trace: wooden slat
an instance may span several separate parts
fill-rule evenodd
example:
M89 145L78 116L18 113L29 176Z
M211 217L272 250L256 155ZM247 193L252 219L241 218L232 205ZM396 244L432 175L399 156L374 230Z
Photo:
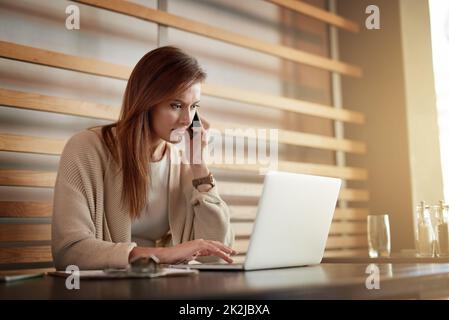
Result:
M367 217L369 213L368 209L360 208L336 208L334 214L334 220L355 220L366 221Z
M52 213L52 201L45 202L28 201L0 201L0 217L51 217Z
M366 257L367 255L368 249L346 249L344 250L333 250L325 251L324 257L356 257L354 256Z
M362 222L333 222L331 226L330 233L328 234L333 235L341 234L350 235L361 235L367 233L366 227L366 223ZM251 234L253 226L253 222L232 222L232 226L236 236L240 238L243 237L249 237Z
M361 154L366 154L366 144L361 142L345 139L339 139L332 137L305 133L280 129L276 129L278 133L278 142L297 146L317 148L328 150L336 150ZM266 128L240 127L233 124L221 122L214 122L211 123L212 134L216 130L225 135L235 137L254 138L261 140L270 141L268 131ZM257 136L257 129L262 129L266 130L266 136L261 135Z
M319 135L283 130L278 130L278 136L279 142L288 144L308 147L315 148L319 148L327 150L341 151L359 154L366 154L366 144L361 142L347 139L340 139L332 137L327 137Z
M366 236L329 236L326 246L326 250L331 249L340 249L361 248L367 248L367 240ZM234 242L233 248L240 254L246 254L248 250L250 240L249 239L239 239Z
M49 66L68 70L77 71L89 74L109 77L123 80L128 79L131 72L130 67L104 62L99 60L75 56L43 49L39 49L28 46L1 41L0 42L0 56L4 58Z
M217 184L221 196L231 196L250 197L254 197L258 198L261 196L263 185L259 183L251 183L237 182L219 181L218 179Z
M356 77L362 77L362 72L361 68L346 63L316 55L284 46L272 44L268 43L219 28L168 13L130 2L119 0L77 0L76 2L82 3L144 20L153 22L170 27L204 36L239 46L282 58L322 69Z
M350 31L355 33L359 33L359 26L354 22L350 20L330 12L298 0L265 0L272 3L311 17L327 23L336 27Z
M263 107L298 113L318 117L361 124L365 123L365 118L362 113L341 109L334 108L330 106L277 96L269 95L257 92L248 91L230 87L220 86L209 84L202 84L202 94L220 98L257 105ZM26 62L54 67L75 71L82 72L88 69L90 74L127 80L132 70L129 67L127 73L123 73L124 66L104 62L92 59L69 55L42 49L8 42L0 41L0 57ZM46 99L42 102L36 102L35 99L40 97L40 95L35 95L25 94L20 97L4 97L6 105L25 103L28 108L36 108L36 104L41 107L47 108L56 109L51 103L54 102L57 106L61 105L61 98ZM82 110L89 114L93 114L88 110L93 106L99 106L95 112L98 112L100 116L107 110L100 105L92 104L82 105ZM73 102L69 105L68 112L63 112L64 108L56 108L59 110L54 112L69 113L73 111L80 113L73 107L77 107L79 102ZM107 64L107 68L97 68L98 63ZM22 53L18 55L13 54L17 51ZM57 57L56 64L52 57ZM1 97L6 93L3 91Z
M0 264L13 263L29 263L52 262L51 246L27 246L25 247L0 247Z
M332 235L339 234L366 234L367 232L366 222L333 222L330 229L330 233L328 233Z
M6 241L10 242L19 241L47 241L51 240L51 224L0 224L0 242L4 242Z
M278 161L278 170L281 171L314 175L333 177L349 180L367 180L368 175L366 169L349 167L341 167L328 165L295 162L291 161ZM259 165L247 164L213 164L209 167L224 170L229 170L253 173L260 173L260 169L263 169Z
M369 193L367 190L357 189L350 189L346 188L340 190L339 199L339 200L352 201L368 201L369 199Z
M232 222L231 224L236 238L248 237L251 235L253 226L253 222Z
M255 206L245 206L233 205L229 205L229 207L231 215L231 220L235 221L244 220L254 220L256 217L257 211L257 207Z
M369 212L367 209L357 208L347 208L343 209L337 208L334 213L333 220L336 221L342 220L353 221L359 221L366 222L367 216ZM246 221L255 219L257 212L257 206L247 206L233 205L229 205L231 214L231 218L235 221L244 220Z
M362 235L360 236L329 236L326 245L326 249L335 249L340 248L344 249L351 248L366 248L368 244L366 235Z
M0 88L0 104L3 105L18 108L56 113L108 120L116 120L119 116L120 108L113 107L99 104L80 101L52 96L38 94L34 93L11 90ZM3 46L0 42L0 48Z
M41 171L23 170L18 170L0 169L0 185L7 186L13 186L36 187L42 187L53 188L55 183L56 177L56 172Z
M240 102L286 111L293 112L319 117L342 121L359 124L365 124L365 116L361 113L342 109L338 109L330 106L283 97L270 95L259 92L248 91L240 89L209 84L203 84L202 88L202 92L207 95Z
M278 170L283 171L323 176L334 177L349 180L367 180L368 174L366 169L350 167L340 167L331 165L327 165L306 163L302 163L290 161L279 161L279 166Z
M61 154L61 152L66 142L65 140L28 136L15 135L11 134L0 133L0 150L4 151L21 152L29 153L48 154L57 155Z
M221 181L217 181L219 188L221 196L232 196L255 197L260 197L262 192L263 184L259 183L230 182L226 181ZM339 196L339 200L352 201L369 201L369 192L365 190L357 189L341 189Z

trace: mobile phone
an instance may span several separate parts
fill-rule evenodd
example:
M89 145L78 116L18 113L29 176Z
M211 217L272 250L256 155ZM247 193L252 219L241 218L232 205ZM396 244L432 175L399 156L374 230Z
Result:
M191 139L193 139L194 133L195 133L193 129L195 128L193 127L197 128L202 126L201 121L198 114L198 111L196 111L194 115L193 120L188 129L189 130L190 138Z

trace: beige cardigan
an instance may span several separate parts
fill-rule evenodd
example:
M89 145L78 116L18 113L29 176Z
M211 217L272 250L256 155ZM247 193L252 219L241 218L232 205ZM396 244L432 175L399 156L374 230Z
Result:
M131 220L121 201L122 187L122 175L101 137L100 128L83 131L73 136L67 143L61 156L54 194L54 206L52 224L52 251L55 267L59 270L65 270L67 265L76 265L81 269L125 268L127 266L129 253L136 244L131 241ZM189 165L180 164L180 156L178 149L169 145L170 158L168 208L170 232L159 246L171 246L191 240L201 238L219 241L231 247L234 241L234 235L230 225L230 215L228 207L218 194L216 186L203 194L191 186L192 175ZM201 261L213 261L218 259L213 257L203 257Z

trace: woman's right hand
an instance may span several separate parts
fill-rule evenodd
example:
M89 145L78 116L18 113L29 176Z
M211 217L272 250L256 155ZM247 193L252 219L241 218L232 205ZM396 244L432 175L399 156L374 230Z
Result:
M220 258L231 264L233 261L230 257L230 255L235 255L237 252L231 248L226 246L218 241L197 239L191 241L185 242L172 247L149 248L135 247L129 257L139 255L149 255L154 254L160 261L160 263L169 264L174 264L186 262L193 260L200 256L215 256Z
M161 261L161 263L166 263L173 264L187 262L195 259L199 256L215 256L221 258L227 262L232 263L233 261L230 255L235 255L237 252L231 248L226 246L220 242L211 240L196 239L191 241L185 242L172 247L160 248L164 250L162 250L158 257Z

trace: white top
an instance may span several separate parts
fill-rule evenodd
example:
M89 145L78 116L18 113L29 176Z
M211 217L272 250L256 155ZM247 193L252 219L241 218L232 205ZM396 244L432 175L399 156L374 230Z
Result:
M168 213L168 195L169 159L168 152L167 151L159 162L150 162L150 187L146 205L142 212L140 217L132 222L131 231L132 241L137 243L140 246L154 246L156 241L166 234L169 230Z

